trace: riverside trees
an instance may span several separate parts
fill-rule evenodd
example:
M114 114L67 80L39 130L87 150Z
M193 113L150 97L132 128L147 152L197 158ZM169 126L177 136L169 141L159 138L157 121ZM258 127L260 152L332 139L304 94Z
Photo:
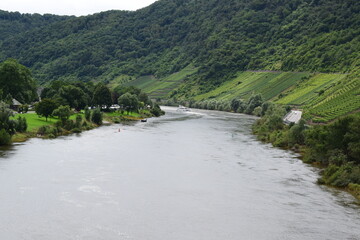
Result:
M0 145L5 145L10 144L12 136L13 135L17 132L22 132L26 131L27 127L27 123L25 118L20 117L19 116L17 120L12 118L13 116L13 112L5 104L0 102Z
M30 70L13 59L8 59L0 64L0 87L1 93L0 100L5 100L10 101L14 98L23 103L30 103L37 99L36 87L36 83L31 74Z

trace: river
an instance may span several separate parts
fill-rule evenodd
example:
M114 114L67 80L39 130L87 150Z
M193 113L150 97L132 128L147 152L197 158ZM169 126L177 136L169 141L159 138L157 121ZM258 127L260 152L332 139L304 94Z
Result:
M105 126L81 134L62 137L52 140L33 139L0 151L0 239L9 240L116 240L120 239L143 240L230 240L253 239L257 240L350 239L360 239L360 207L352 196L347 193L316 184L319 170L301 162L294 153L275 148L257 141L250 129L256 118L250 116L220 112L194 110L190 113L178 113L172 108L166 108L167 114L160 118L149 119L147 123Z

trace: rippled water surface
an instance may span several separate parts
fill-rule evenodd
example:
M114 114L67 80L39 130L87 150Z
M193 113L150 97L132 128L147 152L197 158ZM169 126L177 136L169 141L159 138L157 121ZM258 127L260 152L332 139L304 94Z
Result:
M106 126L80 134L51 140L33 139L0 152L0 240L33 240L101 239L108 240L123 239L146 240L199 240L282 239L286 240L297 239L360 239L360 207L353 197L343 192L316 185L318 170L302 163L293 153L275 148L255 140L250 131L254 118L236 114L202 111L194 111L190 113L179 113L168 107L166 116L130 126L116 125Z

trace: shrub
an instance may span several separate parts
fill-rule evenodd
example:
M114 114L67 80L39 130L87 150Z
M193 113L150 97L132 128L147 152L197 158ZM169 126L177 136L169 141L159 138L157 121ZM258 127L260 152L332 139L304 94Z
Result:
M37 134L42 135L46 134L47 132L47 128L49 127L45 126L42 126L38 129Z
M71 120L69 119L65 121L63 127L65 129L69 131L76 127L76 124Z
M23 119L20 115L17 120L16 131L19 132L26 132L28 125L27 127L27 122L25 116Z
M11 136L8 132L7 133L5 129L1 129L0 132L0 145L9 145L11 142Z
M99 125L103 124L102 123L102 121L103 117L101 112L99 108L98 108L94 110L93 109L91 116L91 121L96 124Z
M76 127L77 128L74 128L70 131L73 133L81 133L82 132L81 129Z
M88 107L89 106L86 106L84 111L85 115L85 119L88 121L90 121L91 116L91 112Z
M76 118L76 126L77 128L81 128L82 120L83 120L81 115L77 115Z

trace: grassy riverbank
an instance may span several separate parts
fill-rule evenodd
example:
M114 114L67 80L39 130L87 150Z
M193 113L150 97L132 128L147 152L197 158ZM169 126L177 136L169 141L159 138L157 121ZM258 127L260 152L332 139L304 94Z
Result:
M14 117L15 119L20 116L26 119L28 127L26 132L20 133L16 133L12 138L12 142L23 142L31 138L37 137L42 138L54 138L60 136L67 135L73 133L77 133L95 128L101 126L86 119L84 113L82 112L71 115L67 122L68 123L61 123L60 119L53 117L48 117L47 121L44 117L39 117L36 113L31 112L23 114L18 114ZM148 118L154 116L147 110L142 110L138 112L106 112L102 113L103 120L110 123L119 123L129 121L140 121L141 119Z

